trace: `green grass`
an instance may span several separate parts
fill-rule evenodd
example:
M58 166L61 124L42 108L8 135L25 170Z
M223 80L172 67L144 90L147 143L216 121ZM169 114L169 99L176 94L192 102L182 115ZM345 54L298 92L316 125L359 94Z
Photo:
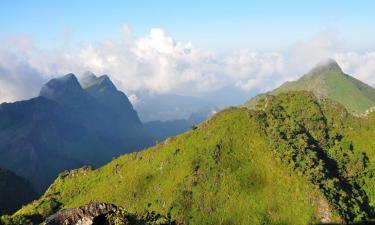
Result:
M313 220L317 209L316 202L322 201L322 196L308 181L301 176L291 174L290 170L279 163L268 147L266 137L258 130L262 129L256 115L244 109L228 109L213 118L199 128L177 137L168 139L167 141L145 151L122 156L103 167L97 170L82 169L60 177L40 200L22 209L17 213L27 215L40 214L44 215L45 199L54 198L65 207L76 207L91 201L110 202L124 207L128 211L141 213L145 208L164 214L171 213L176 220L188 221L192 224L261 224L266 221L288 224L306 224Z
M268 96L258 103L256 109L236 108L226 109L187 133L168 139L164 142L143 151L124 155L96 170L85 168L63 173L40 199L18 211L12 218L30 218L40 220L62 208L78 207L91 201L108 202L121 206L130 213L142 214L145 210L171 216L173 220L187 224L318 224L323 214L328 214L332 222L366 221L374 219L375 192L374 173L375 141L372 137L375 132L375 114L363 118L353 117L342 105L327 99L318 99L310 92L293 92L274 96Z

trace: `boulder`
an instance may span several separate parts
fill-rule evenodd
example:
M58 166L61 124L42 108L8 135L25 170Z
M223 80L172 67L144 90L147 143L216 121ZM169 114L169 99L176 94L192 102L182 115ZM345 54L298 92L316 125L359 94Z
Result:
M44 225L102 225L109 224L106 217L109 213L113 212L117 207L115 205L106 203L99 203L93 202L78 208L64 209L53 215L47 218L43 224Z

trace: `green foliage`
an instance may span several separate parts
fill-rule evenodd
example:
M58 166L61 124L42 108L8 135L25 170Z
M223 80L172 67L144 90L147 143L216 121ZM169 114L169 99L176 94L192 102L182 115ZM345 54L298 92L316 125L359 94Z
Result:
M330 202L338 211L342 218L347 221L368 220L374 216L374 210L370 205L368 201L368 197L359 184L361 179L372 176L372 174L367 170L368 160L364 152L354 151L353 144L344 138L344 134L339 134L340 131L326 124L325 114L317 100L312 94L300 92L298 93L281 94L275 98L271 96L267 99L267 106L265 109L265 122L270 125L266 128L274 150L277 153L284 163L288 164L295 170L307 177L311 182L319 187ZM328 131L334 134L332 138ZM304 104L304 108L300 106Z
M28 216L21 215L23 216L12 216L14 217L8 216L4 216L0 217L0 224L3 225L17 225L32 224L33 221L38 221L31 218L28 218Z
M142 214L141 215L133 214L128 212L124 209L123 208L119 208L114 211L114 212L107 215L107 218L110 223L110 224L115 225L172 225L177 223L171 219L170 215L165 216L160 214L153 211L152 212L146 211Z

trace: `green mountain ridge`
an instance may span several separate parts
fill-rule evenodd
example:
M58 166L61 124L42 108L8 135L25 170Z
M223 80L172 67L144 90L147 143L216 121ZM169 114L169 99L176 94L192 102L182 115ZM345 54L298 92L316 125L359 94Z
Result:
M19 210L15 215L2 219L13 224L21 224L31 220L38 222L61 209L81 206L92 201L109 202L120 206L131 213L141 214L145 209L169 216L180 224L297 224L334 223L368 221L375 219L375 141L372 137L375 133L375 113L371 113L366 117L354 117L340 104L328 99L320 98L309 92L292 92L266 97L258 103L256 109L230 108L216 114L212 118L186 133L169 139L151 148L138 152L124 155L96 170L87 167L60 174L58 178L41 198Z
M351 76L344 73L338 64L332 60L320 63L308 73L306 74L296 81L286 82L279 87L267 93L259 95L248 101L245 106L253 108L259 98L263 98L265 94L276 95L280 93L284 93L290 91L300 91L304 90L313 92L318 97L324 97L332 99L344 105L351 113L363 113L367 110L375 105L375 89L370 86Z

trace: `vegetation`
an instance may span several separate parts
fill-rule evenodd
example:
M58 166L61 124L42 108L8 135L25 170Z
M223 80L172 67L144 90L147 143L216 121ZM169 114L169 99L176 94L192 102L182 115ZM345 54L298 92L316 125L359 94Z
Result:
M171 219L170 215L165 216L155 212L150 212L146 211L141 215L133 214L128 212L124 209L123 208L119 208L114 211L114 212L107 215L107 219L109 223L109 224L114 225L174 225L177 223Z
M266 96L257 103L256 109L230 108L219 113L197 127L182 135L170 138L164 142L143 151L121 156L103 167L95 170L87 167L63 173L59 177L40 199L24 207L11 217L4 219L36 218L40 221L62 208L78 207L91 201L109 202L118 205L131 214L141 215L146 210L157 214L164 215L177 223L190 224L311 224L325 222L337 223L370 221L374 219L375 193L374 169L375 141L372 137L375 133L375 114L370 114L366 117L356 117L349 113L342 105L330 100L316 97L310 92L293 92L272 96Z
M350 124L351 117L343 108L323 107L328 103L335 104L328 101L319 104L316 98L310 93L296 93L282 94L277 97L270 96L265 99L264 118L266 124L273 124L267 127L267 132L270 138L274 151L278 154L280 159L286 164L290 165L293 169L307 177L313 184L317 185L332 205L339 213L342 218L346 221L364 221L374 218L374 208L371 206L366 193L363 188L363 184L367 181L371 181L374 174L373 168L369 167L369 160L365 153L354 147L352 142L345 138L345 127L339 125L342 123ZM337 120L337 115L341 116Z

